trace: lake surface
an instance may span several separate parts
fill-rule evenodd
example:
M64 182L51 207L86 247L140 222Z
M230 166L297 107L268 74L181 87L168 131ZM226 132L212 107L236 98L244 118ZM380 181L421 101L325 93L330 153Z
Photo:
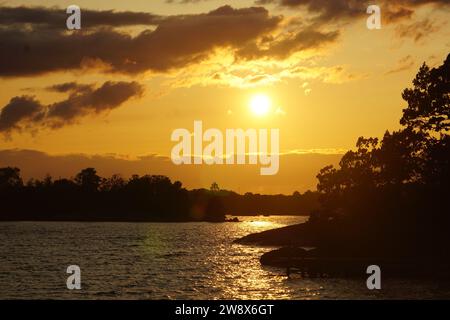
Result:
M400 298L413 299L450 298L449 285L424 281L417 282L405 280L382 280L382 291L373 292L366 288L365 279L286 279L285 270L260 267L259 256L272 249L234 244L232 241L247 234L305 221L305 217L274 216L269 217L239 217L244 222L219 224L199 223L170 224L160 223L87 223L36 222L14 222L0 223L0 298L63 299L349 299L372 298L395 299ZM69 291L66 287L66 268L70 265L78 265L81 269L82 290Z

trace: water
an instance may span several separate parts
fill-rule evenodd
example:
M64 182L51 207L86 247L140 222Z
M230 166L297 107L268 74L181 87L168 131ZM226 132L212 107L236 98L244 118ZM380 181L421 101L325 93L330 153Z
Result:
M376 292L366 289L365 279L286 279L284 270L260 267L259 256L272 249L232 244L233 240L247 234L305 221L305 217L240 217L243 222L218 224L198 223L174 224L140 223L92 223L28 222L0 223L0 298L63 299L320 299L401 298L413 299L424 298L450 298L450 291L447 285L423 281L415 282L404 280L387 280L382 282L383 290ZM66 267L74 264L81 267L82 291L71 291L66 288Z

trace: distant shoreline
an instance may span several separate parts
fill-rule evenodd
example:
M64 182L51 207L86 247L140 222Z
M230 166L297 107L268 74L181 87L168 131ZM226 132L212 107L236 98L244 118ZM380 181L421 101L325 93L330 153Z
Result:
M295 192L290 195L267 195L248 193L242 195L232 191L220 189L217 183L212 183L210 189L186 190L180 181L173 182L166 176L155 175L133 176L127 180L116 174L107 178L99 176L94 168L86 168L82 170L71 179L54 179L48 175L44 180L32 179L25 183L22 178L20 169L15 167L0 168L0 202L2 206L0 221L76 221L159 222L190 222L194 221L223 222L232 214L246 216L257 215L282 215L314 212L319 207L318 192L309 191L302 194Z
M66 219L62 218L58 219L35 219L31 220L27 219L0 219L0 223L5 222L62 222L85 223L159 223L163 224L170 223L194 223L198 222L211 223L232 223L243 222L239 220L232 220L235 218L239 219L239 217L263 217L278 216L301 217L308 217L308 214L275 214L267 215L255 214L253 215L227 215L230 217L222 221L195 220L149 220L127 219L116 219L112 218L100 219Z

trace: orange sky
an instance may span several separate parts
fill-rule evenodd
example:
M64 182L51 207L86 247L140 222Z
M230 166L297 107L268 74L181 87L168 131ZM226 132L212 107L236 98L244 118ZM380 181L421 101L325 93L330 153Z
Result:
M74 176L74 171L85 165L96 165L101 173L162 173L181 180L188 187L207 187L214 181L227 188L243 191L275 193L314 189L317 170L328 163L337 163L339 153L353 147L358 136L381 136L385 130L396 130L404 105L400 91L409 86L421 63L440 65L450 50L449 1L381 0L382 30L367 30L364 1L335 0L343 6L330 5L331 1L290 1L304 5L286 6L284 0L274 0L262 7L253 1L200 1L193 3L139 0L125 1L76 1L82 10L82 30L78 31L79 39L65 29L65 20L52 17L54 5L63 9L73 1L2 1L0 18L16 19L8 8L44 6L34 13L38 19L51 12L44 22L1 21L0 40L5 49L0 54L0 109L11 103L11 109L23 101L14 97L34 97L37 106L50 110L43 121L39 112L15 122L13 117L0 116L0 165L20 165L26 176L50 174ZM260 178L258 168L176 167L166 161L174 144L170 139L171 132L178 128L193 129L193 120L202 120L206 128L280 128L280 175ZM249 102L256 93L269 96L272 104L269 115L257 116L250 111ZM77 82L77 91L54 90L51 86ZM90 103L103 93L108 94L110 105ZM159 163L142 161L148 155L159 155ZM101 87L109 81L123 83L121 87ZM141 12L143 16L118 15L124 11ZM16 150L33 150L41 153L21 153ZM80 94L90 102L80 102ZM16 149L14 155L5 151ZM95 11L104 15L89 15Z

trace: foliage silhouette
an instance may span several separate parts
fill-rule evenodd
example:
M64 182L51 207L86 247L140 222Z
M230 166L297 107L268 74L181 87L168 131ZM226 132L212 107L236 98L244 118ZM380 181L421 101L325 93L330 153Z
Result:
M133 176L127 180L118 175L105 178L100 177L94 168L83 169L72 179L63 179L53 180L49 175L43 180L31 179L25 186L22 181L19 168L0 168L0 201L1 205L0 220L71 221L149 221L164 222L197 221L222 222L226 220L226 214L246 215L263 214L305 214L318 206L318 193L307 192L303 195L297 194L295 196L250 194L240 195L234 192L220 189L217 183L213 183L211 189L185 190L179 180L172 183L168 177L155 175Z
M425 63L420 69L411 88L404 90L403 97L408 105L403 111L402 128L392 133L386 132L382 139L374 138L359 138L356 144L356 150L347 152L342 158L338 168L327 166L317 174L320 209L313 212L308 222L304 224L247 236L237 241L243 243L258 243L270 245L312 246L316 248L308 253L309 257L324 258L337 257L403 259L417 261L430 261L422 258L427 258L450 263L450 203L448 199L450 195L450 54L441 66L431 69Z
M380 254L405 255L436 254L442 257L448 256L450 236L450 206L446 199L450 194L450 138L448 134L450 127L450 54L441 67L431 69L424 63L413 82L413 88L404 90L403 98L409 104L403 111L401 122L403 129L391 133L387 131L381 141L376 138L359 138L356 151L348 151L340 161L339 168L327 167L321 170L317 177L319 181L318 187L322 208L311 217L313 222L327 224L331 229L322 239L323 247L338 247L345 251L354 246L360 248L351 248L353 252L363 255Z

